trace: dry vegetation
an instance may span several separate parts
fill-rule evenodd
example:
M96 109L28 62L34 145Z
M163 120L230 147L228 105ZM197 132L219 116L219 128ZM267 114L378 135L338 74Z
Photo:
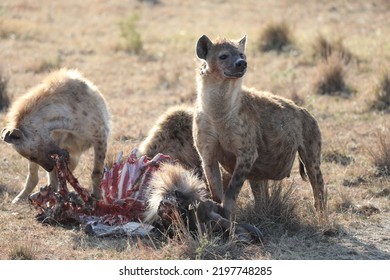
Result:
M3 111L8 108L10 101L7 90L9 79L4 72L2 68L0 68L0 111Z
M277 23L271 22L266 25L263 29L260 36L258 44L259 44L259 48L262 52L275 51L279 53L288 50L292 48L293 42L292 33L289 26L286 22Z
M0 143L0 249L0 259L390 259L389 137L381 133L389 128L388 103L388 82L374 83L385 77L381 70L389 67L390 49L390 7L385 0L357 1L258 1L254 0L236 1L135 1L99 1L49 1L3 0L0 5L0 59L3 70L0 76L0 98L16 98L43 79L51 69L62 67L76 68L97 85L106 97L113 116L109 160L113 159L120 150L128 151L142 140L160 114L173 105L193 102L195 97L195 72L199 65L195 58L194 49L197 38L204 34L213 37L241 38L244 33L248 35L248 70L244 83L248 86L271 91L293 99L304 106L317 118L323 134L323 158L322 167L329 194L329 222L319 222L313 209L310 185L301 181L295 167L291 178L279 184L274 184L270 201L259 209L254 206L248 186L244 186L239 202L237 219L259 226L266 235L263 244L251 245L238 243L233 237L203 235L192 237L184 231L174 239L152 240L134 240L127 238L98 238L86 235L81 229L44 226L34 220L34 211L26 204L11 206L10 202L19 191L25 179L28 161L23 159L4 143ZM293 35L294 52L260 52L261 32L275 19L283 19L283 30ZM82 158L76 173L83 186L88 186L93 155L92 151ZM339 93L352 88L354 93L341 98ZM0 116L0 129L4 124L4 111ZM321 79L326 82L322 87L315 83ZM329 66L331 79L326 81ZM379 111L374 105L381 103ZM46 184L43 178L39 185Z

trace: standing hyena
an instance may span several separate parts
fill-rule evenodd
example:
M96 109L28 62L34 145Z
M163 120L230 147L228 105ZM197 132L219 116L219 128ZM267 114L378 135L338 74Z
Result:
M289 100L264 92L260 92L242 87L242 80L247 68L245 52L246 36L237 43L226 40L220 40L214 43L206 36L202 36L197 42L196 51L197 56L204 61L197 79L198 94L193 126L194 143L201 157L205 175L214 200L221 202L228 216L232 213L238 195L245 179L256 181L267 180L280 180L289 176L297 151L300 159L300 175L305 179L305 166L313 190L316 209L323 214L326 206L326 199L323 180L320 168L321 146L321 134L316 120L304 109L297 106ZM223 190L219 164L232 175L231 179L225 191Z
M49 182L54 188L58 187L58 183L53 160L49 155L68 153L70 170L74 170L82 153L90 147L94 147L94 165L92 175L93 195L99 197L98 187L103 173L103 167L106 154L108 137L110 128L108 109L104 98L96 86L84 78L77 71L62 69L51 74L40 84L33 88L13 103L6 117L7 125L1 133L1 138L10 145L20 154L29 160L28 174L24 188L13 201L13 204L27 197L38 183L38 166L42 166L48 173Z

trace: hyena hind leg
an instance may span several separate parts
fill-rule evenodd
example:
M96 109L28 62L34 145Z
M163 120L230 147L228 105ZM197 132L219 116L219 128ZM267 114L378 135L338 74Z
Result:
M265 206L269 204L270 198L269 191L269 187L268 180L264 180L256 181L250 180L249 182L254 198L255 203L255 207L258 209Z
M320 167L320 153L313 153L312 151L308 150L299 149L299 155L303 163L313 191L314 201L314 205L317 211L320 215L325 216L327 208L327 196L323 178L322 173Z

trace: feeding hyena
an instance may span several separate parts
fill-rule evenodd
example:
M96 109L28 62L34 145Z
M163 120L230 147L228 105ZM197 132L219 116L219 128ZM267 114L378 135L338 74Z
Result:
M238 195L245 180L250 179L252 190L256 193L254 182L265 180L280 180L289 176L297 151L300 159L300 175L305 179L305 167L313 190L315 207L320 213L324 213L326 206L326 196L322 174L320 169L321 147L321 135L319 127L313 116L305 109L297 106L291 101L266 92L260 92L253 89L248 89L242 86L243 77L246 72L247 64L245 53L246 37L237 42L226 40L219 40L214 43L205 35L198 40L196 47L196 55L204 62L197 77L197 100L193 125L193 132L194 142L201 158L205 176L214 200L221 202L226 214L230 216L235 206ZM219 164L232 175L231 179L226 189L223 189Z
M245 223L234 224L224 216L224 212L221 206L209 198L209 194L207 190L204 181L199 179L194 173L185 169L181 165L165 163L153 175L147 192L148 206L145 215L144 222L153 224L169 234L172 234L175 227L183 223L187 226L189 231L194 234L199 232L203 233L208 230L220 232L229 232L234 231L237 238L242 241L249 242L255 242L259 241L263 238L263 234L257 228Z
M1 134L1 138L15 149L21 155L29 160L28 175L23 189L12 202L16 204L19 200L27 198L39 181L38 174L38 169L41 165L48 173L49 184L55 188L59 185L54 167L55 161L51 158L52 154L62 154L67 153L69 157L69 165L71 170L75 169L82 153L92 146L94 150L94 164L92 174L93 193L96 198L100 195L98 187L102 177L110 126L110 118L106 102L103 96L95 85L86 79L78 72L74 70L61 69L50 74L42 83L31 89L12 104L6 116L6 125Z

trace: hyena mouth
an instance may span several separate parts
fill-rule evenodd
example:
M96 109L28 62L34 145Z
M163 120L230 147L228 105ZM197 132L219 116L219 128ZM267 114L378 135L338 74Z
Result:
M243 77L246 72L247 71L243 71L239 72L232 73L226 72L224 72L224 76L228 78L239 78Z

